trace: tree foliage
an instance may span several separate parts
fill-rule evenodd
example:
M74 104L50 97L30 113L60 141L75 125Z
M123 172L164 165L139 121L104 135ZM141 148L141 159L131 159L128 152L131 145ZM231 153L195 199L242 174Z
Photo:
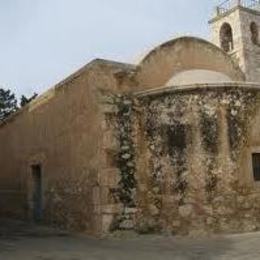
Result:
M0 88L0 121L2 121L12 114L13 113L18 110L17 104L17 100L14 93L11 92L11 90L6 90L2 88Z
M0 88L0 122L4 120L8 117L13 113L15 112L20 108L23 107L37 97L37 94L35 93L30 97L28 98L24 95L21 96L20 103L20 107L17 104L17 99L14 93L11 92L11 90L7 89Z
M39 94L35 93L30 97L28 98L24 95L21 96L20 102L20 106L23 107L27 104L29 103L37 97L38 95Z

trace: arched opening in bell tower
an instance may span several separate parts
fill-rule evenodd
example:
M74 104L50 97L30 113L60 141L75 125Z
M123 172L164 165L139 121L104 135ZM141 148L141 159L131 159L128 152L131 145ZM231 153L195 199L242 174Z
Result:
M226 23L225 23L221 26L220 33L220 41L221 47L224 51L228 52L232 51L234 47L233 40L233 32L231 27L230 24Z
M258 41L259 36L258 27L256 23L254 22L253 21L250 25L251 37L252 43L256 45L260 44L259 43L259 39Z

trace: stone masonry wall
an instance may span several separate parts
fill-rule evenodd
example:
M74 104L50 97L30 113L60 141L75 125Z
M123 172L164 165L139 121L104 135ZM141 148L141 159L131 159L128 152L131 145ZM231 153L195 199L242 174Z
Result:
M249 143L248 133L252 126L253 119L258 110L260 94L254 89L249 90L231 87L227 88L166 92L161 91L156 94L143 94L132 97L120 97L117 101L118 110L117 114L118 119L114 126L119 138L118 152L116 156L119 181L110 191L113 195L114 205L118 205L117 211L113 212L111 220L110 231L121 229L133 229L140 233L163 232L175 234L187 234L194 235L204 233L250 231L257 230L260 226L260 190L254 187L254 183L246 182L242 175L252 175L251 171L241 172L243 162L243 147L254 145Z
M103 96L103 105L104 119L103 123L104 127L104 138L103 142L105 147L106 161L107 170L101 175L102 190L107 195L101 199L102 203L102 229L104 233L112 232L116 230L134 229L134 219L136 211L136 183L135 174L136 170L135 159L135 153L133 144L134 128L134 122L133 99L127 95L106 93Z

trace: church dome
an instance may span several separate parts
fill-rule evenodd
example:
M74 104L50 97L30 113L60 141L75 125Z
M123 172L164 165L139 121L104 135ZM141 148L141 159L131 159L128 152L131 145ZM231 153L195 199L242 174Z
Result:
M174 39L160 45L149 52L138 65L138 69L136 77L140 87L145 89L156 88L172 85L177 85L203 83L212 83L236 81L244 81L245 77L238 64L235 63L231 57L220 48L206 40L195 37L184 36L180 38Z

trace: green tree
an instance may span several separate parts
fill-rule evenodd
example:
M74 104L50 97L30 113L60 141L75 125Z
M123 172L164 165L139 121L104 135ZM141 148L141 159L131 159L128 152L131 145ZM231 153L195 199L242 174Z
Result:
M2 88L0 88L0 121L2 121L12 114L13 113L18 110L17 104L17 100L14 93L11 92L11 90L6 90Z
M35 93L30 97L28 98L24 95L21 96L20 103L20 107L24 107L25 105L29 103L39 95L36 93Z

